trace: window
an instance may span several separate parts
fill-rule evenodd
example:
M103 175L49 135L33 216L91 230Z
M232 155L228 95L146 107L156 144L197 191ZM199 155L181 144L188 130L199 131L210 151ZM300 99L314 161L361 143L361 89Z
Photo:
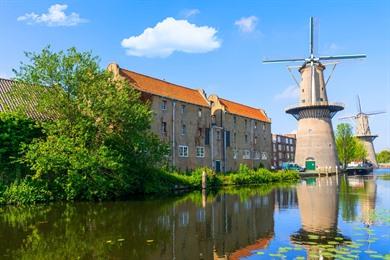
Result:
M186 125L184 124L182 124L181 133L181 135L185 135L186 133Z
M262 127L263 131L264 131L266 127L265 123L263 123Z
M257 122L255 122L254 125L254 129L257 129Z
M226 131L225 134L226 132L226 147L230 147L230 131Z
M255 160L259 160L260 158L260 153L261 152L257 151L256 150L254 158Z
M202 128L198 128L198 136L201 137L202 137Z
M282 149L282 145L280 144L278 144L278 150L281 151Z
M247 119L245 119L245 128L247 128Z
M236 139L237 135L238 134L234 133L233 140L236 145Z
M245 138L245 143L248 143L248 135L246 133Z
M210 143L210 128L205 128L205 145L209 145Z
M184 114L185 110L186 105L185 107L185 105L181 105L181 114Z
M238 156L238 151L237 150L233 150L233 159L235 159L236 160Z
M254 144L257 144L257 137L254 137Z
M165 122L161 122L161 132L162 134L166 134L167 132L167 123Z
M250 159L250 151L248 150L244 150L243 153L243 159Z
M198 146L197 148L196 146L196 157L203 158L205 157L205 151L204 147L202 147Z
M163 100L161 104L161 110L166 110L167 108L167 101L165 100Z
M198 111L198 116L199 118L202 117L202 108L199 108Z
M267 160L268 157L266 152L262 152L261 159L263 160Z
M188 146L180 145L179 146L179 157L188 157Z
M280 136L278 136L277 139L278 142L282 141L281 140Z
M179 226L187 226L189 223L189 212L184 212L180 214L179 217Z
M237 122L237 117L235 116L234 115L233 120L234 124L238 123Z

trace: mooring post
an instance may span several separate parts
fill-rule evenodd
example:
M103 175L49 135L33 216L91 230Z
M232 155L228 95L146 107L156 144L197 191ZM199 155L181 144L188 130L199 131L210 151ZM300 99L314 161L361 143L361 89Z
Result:
M336 176L338 176L338 165L337 164L335 169L336 171Z
M326 177L327 176L328 178L328 172L329 170L327 165L325 168Z
M205 171L203 171L202 174L202 189L204 189L204 191L207 187L206 182L207 180L207 176Z
M202 192L202 204L203 208L206 208L207 202L207 193L206 189L203 189Z

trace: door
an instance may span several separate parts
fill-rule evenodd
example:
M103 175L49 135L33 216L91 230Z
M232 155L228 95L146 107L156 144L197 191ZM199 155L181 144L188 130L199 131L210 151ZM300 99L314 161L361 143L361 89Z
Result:
M316 165L314 160L307 160L305 164L306 170L316 170Z
M215 163L215 169L217 173L221 171L221 162L218 160L216 160Z

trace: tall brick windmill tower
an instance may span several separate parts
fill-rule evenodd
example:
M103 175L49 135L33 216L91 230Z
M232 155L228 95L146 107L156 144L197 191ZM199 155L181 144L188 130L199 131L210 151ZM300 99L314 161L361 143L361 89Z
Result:
M370 161L375 167L379 166L378 165L376 160L376 156L374 147L373 142L378 136L371 133L368 117L373 115L382 114L386 111L364 112L362 110L361 104L359 96L357 96L357 114L353 116L349 116L340 118L341 119L354 119L356 124L355 131L355 135L363 144L366 149L367 153L366 160Z
M302 66L298 67L301 75L301 80L298 84L300 95L298 105L293 106L286 109L286 113L290 114L295 117L298 121L295 161L298 165L306 166L306 170L315 170L318 168L327 168L334 172L338 164L338 160L334 137L333 129L331 120L336 113L344 109L343 105L339 103L332 103L328 101L326 87L330 77L325 81L323 72L327 65L333 64L336 66L335 62L326 64L322 61L336 61L350 59L366 58L365 54L351 55L323 56L315 56L314 51L314 32L313 34L314 20L311 16L310 24L309 57L305 58L282 59L276 60L264 60L263 63L280 63L303 62Z

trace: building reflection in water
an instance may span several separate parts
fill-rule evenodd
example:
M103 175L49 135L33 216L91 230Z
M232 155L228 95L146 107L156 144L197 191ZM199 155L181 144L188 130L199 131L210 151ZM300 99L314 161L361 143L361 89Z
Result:
M170 213L159 217L159 224L164 226L171 231L171 240L166 241L154 253L150 258L155 259L238 259L250 255L252 251L265 248L273 237L274 227L274 221L273 217L275 200L274 191L266 195L245 196L233 195L226 193L221 193L213 198L210 198L210 202L204 203L207 199L203 193L200 205L198 205L192 201L186 201L173 206Z
M318 245L324 244L328 244L329 241L333 241L337 237L340 243L348 239L338 232L337 226L338 220L339 194L338 196L338 177L334 176L329 177L311 178L302 181L297 187L297 193L301 219L301 229L291 236L291 239L294 243L302 245L307 249L309 257L324 258L322 255Z

